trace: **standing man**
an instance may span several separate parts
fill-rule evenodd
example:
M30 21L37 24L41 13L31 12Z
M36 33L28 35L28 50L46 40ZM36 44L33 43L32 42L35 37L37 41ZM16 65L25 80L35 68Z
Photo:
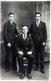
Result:
M34 43L35 49L35 56L36 64L35 62L36 68L37 71L39 68L39 62L40 64L40 70L43 74L45 72L44 69L44 49L46 45L47 36L46 25L45 23L41 21L41 13L40 12L36 12L35 15L35 22L32 23L30 28L29 33L31 33L32 38Z
M22 34L20 36L19 34L16 41L16 45L15 43L16 47L15 45L17 51L18 55L17 54L19 66L22 74L21 73L20 79L23 79L25 75L25 73L23 63L23 57L26 57L28 59L28 63L27 74L27 78L30 79L32 78L31 73L32 68L33 64L33 54L32 49L33 51L33 45L32 41L31 36L29 36L27 35L28 31L28 27L27 26L23 26L22 29Z
M16 69L16 56L15 52L14 43L15 40L14 40L16 36L17 34L18 36L18 32L16 28L16 24L12 21L14 21L14 16L16 15L12 12L10 12L8 16L9 20L10 21L8 21L4 24L3 33L4 42L6 50L6 71L9 71L9 65L10 67L9 58L11 50L12 52L12 63L13 67L12 65L13 69Z

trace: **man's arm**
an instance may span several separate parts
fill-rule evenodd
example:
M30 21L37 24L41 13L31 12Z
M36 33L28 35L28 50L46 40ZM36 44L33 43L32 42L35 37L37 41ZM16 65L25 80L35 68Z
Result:
M32 39L31 34L29 34L30 38L30 39L29 43L30 41L29 48L29 52L28 50L29 55L33 54L35 52L34 49L34 45Z
M44 38L42 44L44 46L46 46L47 36L46 24L44 22L44 31L43 29L44 34Z
M28 34L31 34L32 30L33 23L32 25L31 23L31 27L29 29Z
M16 27L16 23L15 26L15 34L16 38L19 33Z
M43 45L45 46L46 45L47 37L47 33L46 24L44 22L44 34Z
M34 48L34 44L30 33L30 50L32 51Z
M3 36L4 40L6 43L6 44L10 43L7 33L8 33L7 30L7 24L4 24L3 31Z
M46 24L44 24L44 40L45 44L47 40L47 33Z
M20 44L19 39L20 39L19 35L18 35L15 42L15 48L17 53L21 55L23 55L23 52L20 48Z
M20 51L20 34L19 34L16 39L15 42L15 47L17 52Z

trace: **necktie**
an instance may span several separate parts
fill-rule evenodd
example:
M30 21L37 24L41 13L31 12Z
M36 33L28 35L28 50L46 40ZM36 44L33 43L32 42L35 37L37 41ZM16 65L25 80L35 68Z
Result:
M25 33L24 35L24 40L25 38Z

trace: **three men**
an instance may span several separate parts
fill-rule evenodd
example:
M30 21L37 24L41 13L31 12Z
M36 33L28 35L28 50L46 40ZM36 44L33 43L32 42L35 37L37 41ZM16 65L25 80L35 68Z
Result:
M33 43L31 39L31 38L32 37L27 35L28 31L28 27L27 26L23 26L22 29L22 34L20 35L18 35L16 42L16 48L18 55L17 54L19 66L22 74L21 74L20 78L23 79L25 75L25 73L23 63L23 57L26 57L28 59L28 63L27 74L27 78L31 79L32 78L31 74L31 70L33 65L33 52L32 51L33 47Z
M40 12L36 12L35 16L35 20L31 25L29 32L30 34L31 32L31 34L35 48L35 56L36 64L35 62L36 68L37 71L39 68L39 64L40 66L40 70L43 74L45 72L44 69L44 49L46 45L47 36L46 25L45 23L41 21L41 13Z
M28 64L27 73L27 78L31 79L32 78L31 74L31 70L33 65L33 60L34 58L32 48L33 48L33 44L34 44L35 52L35 57L36 63L35 61L36 69L37 71L39 68L39 64L40 66L40 70L43 74L45 72L44 69L44 49L46 45L47 36L46 25L45 23L40 20L41 16L41 13L40 12L36 12L35 16L36 20L37 21L34 21L31 25L29 32L31 35L32 36L28 35L28 27L27 26L23 26L22 29L22 34L19 35L18 34L18 32L16 28L16 24L13 22L14 18L14 13L10 12L9 15L9 21L4 24L3 34L5 46L6 48L6 71L9 71L9 64L10 66L9 61L10 51L12 51L13 68L15 69L16 67L16 60L15 47L16 47L18 61L21 72L22 73L20 77L22 80L24 78L25 74L23 63L23 59L21 58L25 57L29 60ZM17 34L18 36L17 37L15 42L15 39L15 38ZM32 40L33 38L33 42L32 44Z
M14 21L14 13L12 12L10 12L8 16L9 20L10 21L8 21L4 24L3 33L4 42L6 50L6 71L9 71L9 67L10 63L9 62L10 53L12 50L12 59L13 63L12 61L13 67L13 69L16 69L16 56L15 52L14 43L16 35L18 35L18 32L16 28L16 24L12 21Z

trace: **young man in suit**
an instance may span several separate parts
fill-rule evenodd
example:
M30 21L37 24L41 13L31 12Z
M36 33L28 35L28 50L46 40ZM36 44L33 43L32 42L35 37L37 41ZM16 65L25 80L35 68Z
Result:
M10 62L9 61L10 53L12 50L12 61L13 67L12 65L13 69L16 69L16 57L14 45L16 35L18 35L18 32L16 28L16 24L14 22L15 14L12 12L10 12L8 16L9 20L4 24L3 33L4 42L6 50L6 71L9 71Z
M33 43L31 38L32 37L27 35L28 31L28 27L27 26L23 26L22 29L22 34L18 35L15 46L18 54L17 54L19 66L21 71L21 74L20 79L23 79L25 77L25 73L23 63L23 57L26 57L28 59L28 63L27 74L27 78L30 79L32 78L31 73L32 68L33 64L33 56L34 58L33 54L32 49L33 51Z
M47 38L47 34L46 25L45 23L41 21L41 13L40 12L36 12L35 15L35 20L31 25L29 32L30 34L31 32L31 34L35 48L35 56L36 64L35 62L36 68L37 71L39 68L39 62L40 64L40 70L43 74L45 72L44 69L44 49L46 45Z

